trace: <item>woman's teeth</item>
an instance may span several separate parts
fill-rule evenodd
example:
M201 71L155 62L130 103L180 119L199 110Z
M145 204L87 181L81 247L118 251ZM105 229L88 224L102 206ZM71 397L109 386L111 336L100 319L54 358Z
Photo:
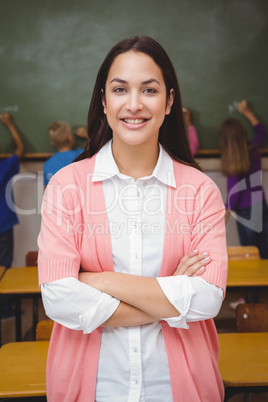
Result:
M139 124L143 123L146 119L123 119L126 123L133 124Z

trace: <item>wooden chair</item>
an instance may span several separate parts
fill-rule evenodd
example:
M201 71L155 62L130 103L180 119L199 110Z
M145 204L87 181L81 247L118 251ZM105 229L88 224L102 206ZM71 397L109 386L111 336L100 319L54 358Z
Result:
M236 323L238 332L268 332L268 304L256 303L247 303L243 304L239 304L236 309Z
M27 253L25 257L25 262L26 266L37 266L38 251L31 251L27 252Z
M258 303L244 303L238 305L236 309L236 321L237 329L239 333L247 333L268 332L268 304ZM249 400L249 394L245 392L244 396L244 400L247 401ZM259 367L257 364L255 369L259 371ZM267 393L267 386L263 390ZM254 391L255 392L259 391L256 388ZM257 356L254 356L255 361ZM267 371L267 364L266 367L266 373ZM261 389L259 392L263 392Z
M6 270L7 269L3 266L0 266L0 281L3 276Z
M228 260L255 260L260 258L258 248L254 246L229 246L227 248ZM236 322L234 317L230 317L224 318L217 317L214 319L217 329L217 333L236 332ZM242 296L249 300L252 295L252 293L248 293ZM223 303L227 303L226 299Z
M227 246L228 259L231 260L253 260L260 259L259 250L256 246L229 246L228 248Z
M231 260L259 260L260 258L259 249L255 246L230 246L232 247L227 247L228 259ZM258 292L256 291L251 291L246 293L244 297L247 303L248 302L252 301L257 302L258 300Z
M32 300L33 304L33 327L28 330L24 338L24 340L31 340L35 339L35 331L36 325L38 321L38 298L34 297ZM25 263L26 267L33 267L37 266L38 251L28 251L25 256Z
M53 327L54 322L50 319L46 319L46 320L39 321L37 324L36 331L36 341L41 341L50 340L51 334Z

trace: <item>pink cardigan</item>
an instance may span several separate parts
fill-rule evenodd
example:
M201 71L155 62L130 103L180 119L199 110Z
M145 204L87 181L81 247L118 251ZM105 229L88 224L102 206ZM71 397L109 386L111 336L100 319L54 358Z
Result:
M107 228L107 217L101 182L92 182L91 178L95 162L95 156L90 159L86 159L72 164L59 171L51 180L44 195L42 226L38 240L39 246L39 280L40 284L68 277L77 277L81 265L83 269L92 271L113 270L111 240ZM166 232L161 272L161 276L172 275L181 257L192 249L208 250L212 260L202 277L207 281L225 289L227 276L227 260L223 203L219 191L214 182L204 174L193 168L174 162L174 172L177 185L176 189L168 187L166 209ZM204 321L189 323L189 330L172 328L165 322L161 322L169 363L172 389L174 402L184 401L191 402L217 402L223 400L224 389L218 367L218 339L213 319ZM89 334L85 334L81 331L74 331L55 323L51 338L47 364L47 391L48 401L65 401L94 402L95 388L101 337L101 327ZM83 236L83 227L89 223L95 232L92 236Z

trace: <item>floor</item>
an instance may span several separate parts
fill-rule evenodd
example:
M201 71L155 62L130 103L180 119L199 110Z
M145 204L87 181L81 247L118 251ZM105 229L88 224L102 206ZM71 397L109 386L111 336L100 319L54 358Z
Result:
M218 332L236 332L235 323L235 311L230 308L229 303L238 299L239 297L244 296L243 292L228 291L220 312L215 321L217 326ZM32 328L32 301L29 299L22 299L22 328L23 340L28 341L34 340L34 334ZM2 320L2 343L15 342L15 318L6 320ZM230 402L268 402L268 393L253 394L252 393L248 395L248 399L245 399L245 395L243 394L236 395L229 399ZM260 302L268 303L268 291L260 291L259 296ZM39 301L39 320L45 319L46 317L42 304L41 299Z

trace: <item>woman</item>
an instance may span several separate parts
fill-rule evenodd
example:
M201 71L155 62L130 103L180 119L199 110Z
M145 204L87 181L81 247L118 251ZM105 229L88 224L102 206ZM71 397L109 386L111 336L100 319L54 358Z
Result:
M223 387L218 368L218 339L212 318L219 312L226 284L227 264L224 219L224 207L217 187L207 176L200 172L192 158L184 126L179 88L174 69L164 49L149 37L134 37L120 42L110 51L99 70L89 111L88 122L89 141L78 161L60 171L52 178L44 197L42 225L39 237L39 274L44 305L47 313L55 322L50 345L47 368L47 394L50 401L219 401L223 400Z
M261 258L268 259L268 211L264 191L262 185L262 174L261 159L259 151L260 147L263 146L266 138L266 132L264 127L249 107L247 102L244 100L238 103L238 111L247 118L252 125L255 132L255 136L253 140L248 143L246 130L238 119L232 118L227 119L222 123L220 131L220 139L222 170L223 174L227 177L227 195L226 210L227 208L226 221L231 211L236 212L236 218L238 233L241 245L256 245L259 249Z

